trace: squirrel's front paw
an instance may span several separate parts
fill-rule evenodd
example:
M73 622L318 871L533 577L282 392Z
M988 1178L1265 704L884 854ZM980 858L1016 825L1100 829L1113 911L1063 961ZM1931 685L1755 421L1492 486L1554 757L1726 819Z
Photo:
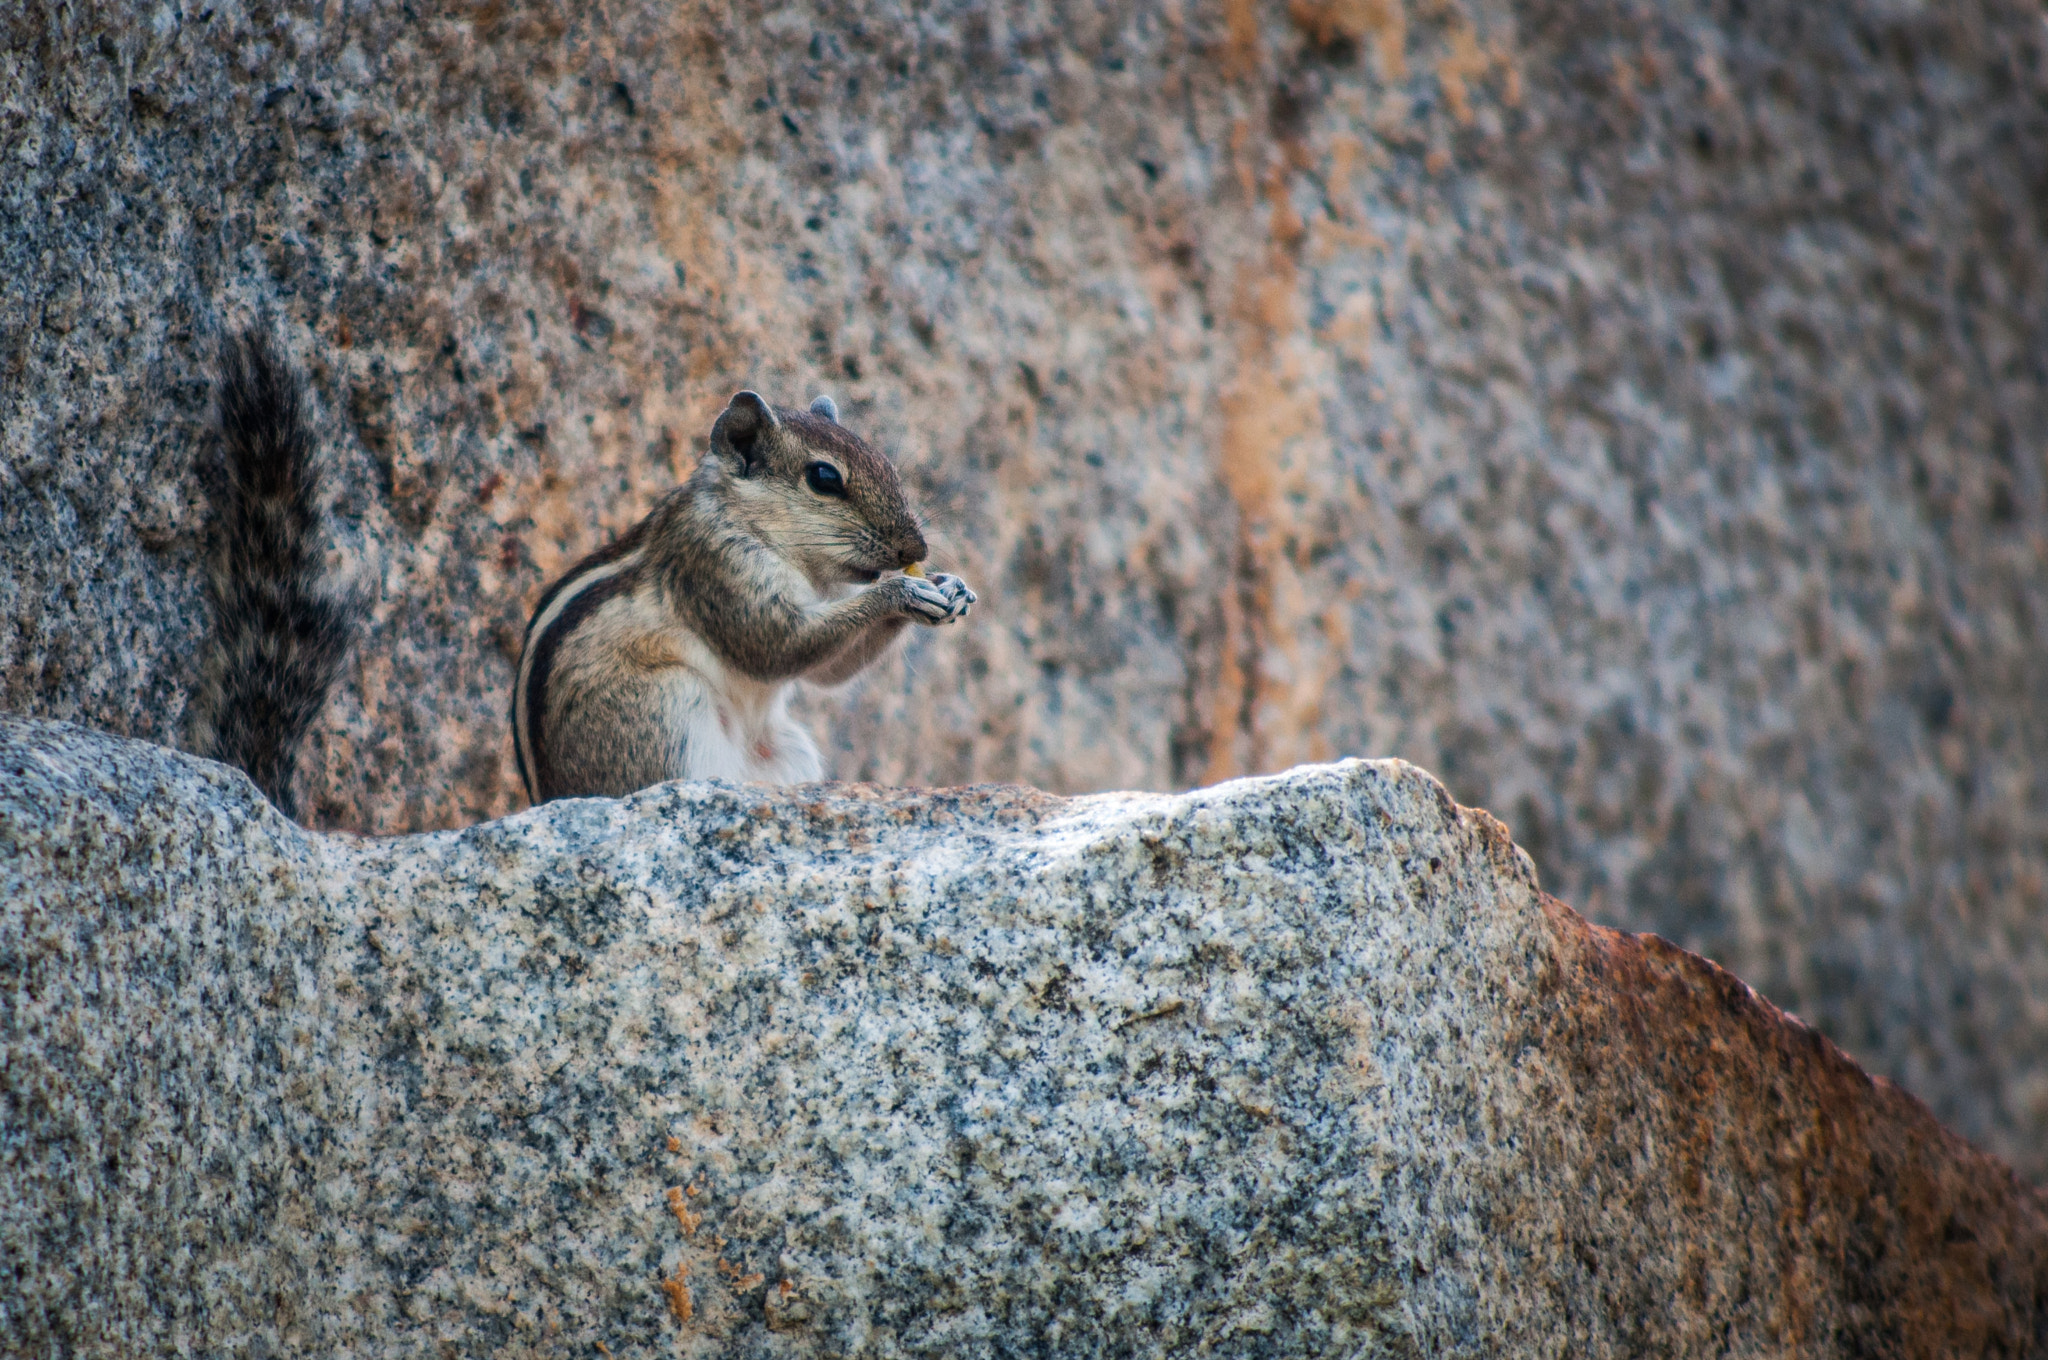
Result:
M943 573L938 573L929 578L947 592L949 603L949 612L945 621L954 621L965 618L979 597L960 577Z
M932 626L953 622L965 617L978 597L959 577L940 573L925 577L899 577L904 593L904 600L907 611L920 622Z

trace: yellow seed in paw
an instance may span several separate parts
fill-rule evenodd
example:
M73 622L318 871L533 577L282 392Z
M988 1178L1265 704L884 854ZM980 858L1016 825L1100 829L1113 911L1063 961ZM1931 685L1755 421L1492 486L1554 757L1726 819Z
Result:
M926 576L921 564L913 562L903 569L903 574L907 576L922 578Z

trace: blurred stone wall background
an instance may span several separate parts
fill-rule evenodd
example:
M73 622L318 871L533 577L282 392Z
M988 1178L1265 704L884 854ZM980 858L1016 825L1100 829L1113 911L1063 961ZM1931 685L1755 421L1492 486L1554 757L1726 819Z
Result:
M1027 781L1052 790L1186 786L1350 754L1407 756L1508 821L1552 890L1602 921L1660 932L1725 963L2039 1181L2048 1166L2048 37L2036 3L1622 3L1605 0L1141 0L1133 4L241 3L10 6L0 28L0 706L176 744L207 621L198 568L211 355L223 326L263 319L308 369L336 466L337 562L376 595L375 623L321 726L305 778L316 824L382 833L464 824L521 807L503 713L524 614L551 574L629 525L689 467L714 412L742 384L792 403L829 390L851 424L897 455L933 513L938 562L966 574L985 602L965 629L923 634L858 689L808 701L837 775L895 782Z

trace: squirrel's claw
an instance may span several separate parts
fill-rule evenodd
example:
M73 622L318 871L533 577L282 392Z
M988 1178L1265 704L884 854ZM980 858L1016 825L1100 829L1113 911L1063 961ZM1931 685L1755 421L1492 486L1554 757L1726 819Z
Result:
M941 573L926 577L905 577L905 600L911 611L920 621L935 626L964 618L977 597L959 577Z

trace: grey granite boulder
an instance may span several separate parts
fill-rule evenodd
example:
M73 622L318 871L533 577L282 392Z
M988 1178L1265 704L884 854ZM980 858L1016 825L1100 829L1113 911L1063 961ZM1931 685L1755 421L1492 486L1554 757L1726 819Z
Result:
M2048 1172L2048 727L2048 191L2048 38L2036 0L1448 0L895 0L342 3L338 0L29 0L0 7L0 707L177 745L206 623L198 566L208 375L219 328L264 317L307 368L337 469L336 560L379 600L367 638L311 742L301 803L321 826L387 834L463 826L521 807L504 717L520 626L549 575L627 527L690 466L714 412L741 385L800 401L823 390L903 465L933 512L936 553L983 592L973 627L911 644L857 690L812 696L807 709L837 777L923 784L1016 779L1056 791L1182 787L1346 755L1404 756L1504 817L1554 890L1605 922L1657 930L1727 964L2043 1181Z
M1401 762L1346 762L1179 796L669 785L625 801L572 801L464 831L378 841L299 830L224 767L60 724L0 720L0 1321L13 1354L924 1356L2038 1355L2048 1324L2048 1201L1723 971L1657 940L1600 931L1546 895L1500 824Z

